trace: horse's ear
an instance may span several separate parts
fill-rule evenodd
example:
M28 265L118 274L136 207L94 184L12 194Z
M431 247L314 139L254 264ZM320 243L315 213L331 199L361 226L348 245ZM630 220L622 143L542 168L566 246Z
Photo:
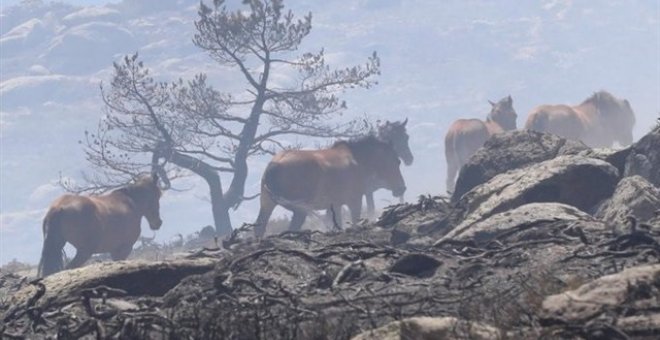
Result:
M402 123L401 126L405 127L407 125L408 119L407 117Z
M512 103L512 97L509 95L508 94L507 101L507 102Z
M154 183L158 183L158 179L159 180L157 172L152 172L151 174L151 178Z
M488 100L489 104L494 107L496 104L490 100Z

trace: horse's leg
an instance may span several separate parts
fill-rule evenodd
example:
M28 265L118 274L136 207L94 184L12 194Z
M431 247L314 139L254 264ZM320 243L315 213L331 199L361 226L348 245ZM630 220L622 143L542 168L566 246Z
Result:
M66 269L71 269L79 267L83 265L86 261L90 259L93 253L94 252L90 250L85 248L79 248L81 249L76 249L76 254L72 260L66 265Z
M367 218L371 218L375 216L375 214L374 191L370 191L365 194L366 198L367 210Z
M446 187L446 191L449 193L453 193L455 184L455 180L456 174L458 170L458 165L457 165L455 160L449 160L448 158L447 163L447 170Z
M260 210L256 221L254 225L254 231L256 237L263 237L265 233L267 225L274 209L277 205L276 203L270 196L266 190L262 190L260 198Z
M289 230L292 231L300 231L305 220L307 216L307 213L301 210L294 210L292 218L290 223Z
M356 223L360 220L362 208L362 202L361 195L359 198L355 199L351 199L351 202L348 204L351 215L351 221L352 223Z
M455 139L458 137L452 133L448 133L445 139L445 155L447 166L446 186L446 190L448 193L452 193L454 189L455 181L455 177L458 170L458 160L456 148L456 144Z
M342 229L342 208L341 204L333 204L327 209L326 214L330 224L333 229Z
M132 245L122 245L111 252L111 258L115 261L126 260L132 251Z

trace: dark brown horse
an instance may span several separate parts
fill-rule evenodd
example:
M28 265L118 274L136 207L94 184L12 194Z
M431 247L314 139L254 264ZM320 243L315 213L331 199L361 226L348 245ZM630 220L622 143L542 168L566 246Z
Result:
M579 140L592 147L611 147L616 141L623 146L631 144L633 140L632 130L635 123L635 116L629 102L624 99L619 99L604 90L595 93L580 104L575 106L563 105L541 105L531 110L524 128L538 131L556 134L569 139Z
M76 248L76 256L67 264L66 269L80 267L95 253L110 253L113 260L122 260L128 257L140 233L140 223L143 216L148 220L151 229L158 230L162 223L159 212L159 200L161 195L157 175L139 177L134 183L101 196L64 195L56 199L49 208L43 222L44 243L39 268L39 276L46 276L64 269L62 249L67 241Z
M407 167L413 163L414 157L409 147L409 135L407 134L406 127L408 120L407 118L401 122L397 121L393 122L386 121L386 123L379 126L376 137L383 142L391 144L394 150L398 156L404 163ZM375 206L373 194L378 189L384 188L383 184L381 184L374 182L367 188L367 192L365 193L367 205L367 212L368 216L373 216L375 212Z
M280 205L293 212L289 230L299 230L310 212L314 210L328 209L334 212L334 218L337 223L341 224L341 209L344 204L350 208L352 222L358 222L362 207L362 198L373 179L392 192L394 196L402 196L406 188L400 169L400 161L391 144L380 141L374 135L353 140L336 142L331 148L318 150L288 150L275 155L267 167L262 178L261 191L261 207L255 226L255 234L259 237L264 235L268 221L275 207Z
M502 132L516 129L516 121L517 115L514 109L511 96L507 96L496 103L489 101L492 107L485 122L478 119L461 119L457 120L450 126L445 138L445 153L447 164L447 170L446 187L449 192L453 191L455 183L455 176L460 169L467 161L485 142L491 135Z

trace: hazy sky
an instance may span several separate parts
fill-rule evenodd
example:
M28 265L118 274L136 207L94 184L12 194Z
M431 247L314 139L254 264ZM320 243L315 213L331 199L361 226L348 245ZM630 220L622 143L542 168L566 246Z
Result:
M402 168L409 189L405 198L413 201L419 195L444 193L445 163L442 140L447 127L455 119L465 117L484 118L491 106L487 103L511 94L521 127L533 106L546 103L576 104L602 88L630 101L638 119L634 132L636 140L648 130L660 111L660 1L636 0L579 1L567 0L522 1L458 0L289 0L284 3L299 16L313 11L313 28L299 52L324 49L330 66L346 66L363 62L375 49L381 58L382 72L374 89L346 92L346 119L366 114L382 121L409 118L410 145L416 159L413 165ZM77 5L107 3L103 1L60 1L66 5L10 6L20 1L2 1L0 28L0 265L14 258L36 263L42 242L40 224L48 204L63 191L55 184L61 175L79 181L81 172L89 170L78 142L85 129L94 129L103 113L98 85L110 80L112 62L137 51L159 80L188 79L200 71L209 74L209 81L220 89L243 90L245 86L231 69L220 67L191 43L198 0L127 0L95 8L82 8ZM206 185L193 177L177 185L187 191L166 193L161 204L164 224L156 240L169 241L176 233L189 234L212 222ZM252 158L246 192L247 196L259 191L259 178L269 158ZM231 214L235 225L253 221L259 205L255 202L248 202ZM391 195L380 190L376 202L380 208L391 202ZM305 140L307 148L329 141Z
M58 1L44 0L42 1L46 3L51 2L59 2L67 4L78 5L95 5L120 2L117 0L113 1L105 0L62 0ZM2 7L16 5L26 1L28 2L33 0L0 0L0 4Z

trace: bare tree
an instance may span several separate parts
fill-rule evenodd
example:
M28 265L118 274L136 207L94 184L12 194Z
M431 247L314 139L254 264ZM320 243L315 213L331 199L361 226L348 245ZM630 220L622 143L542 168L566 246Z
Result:
M87 133L83 143L87 158L95 170L95 175L87 177L88 189L102 189L125 183L143 170L158 171L167 182L187 173L202 177L209 186L214 221L218 235L231 232L229 210L245 200L245 185L248 174L247 159L252 156L270 154L284 146L277 139L287 135L322 137L351 137L365 129L357 119L338 124L336 119L347 106L338 96L345 90L354 87L368 88L375 84L374 77L379 74L379 59L375 52L364 65L332 70L325 62L323 51L293 56L302 41L311 31L311 13L297 21L291 11L284 12L283 0L245 0L246 10L229 11L222 0L214 0L212 7L201 3L193 41L216 61L235 70L247 85L245 91L237 93L221 93L208 85L206 76L201 74L188 81L156 82L137 55L125 57L122 63L114 63L114 75L109 87L100 87L106 110L96 134ZM271 77L275 73L286 75L289 82L275 84ZM223 171L232 177L229 185L224 191L220 175Z

